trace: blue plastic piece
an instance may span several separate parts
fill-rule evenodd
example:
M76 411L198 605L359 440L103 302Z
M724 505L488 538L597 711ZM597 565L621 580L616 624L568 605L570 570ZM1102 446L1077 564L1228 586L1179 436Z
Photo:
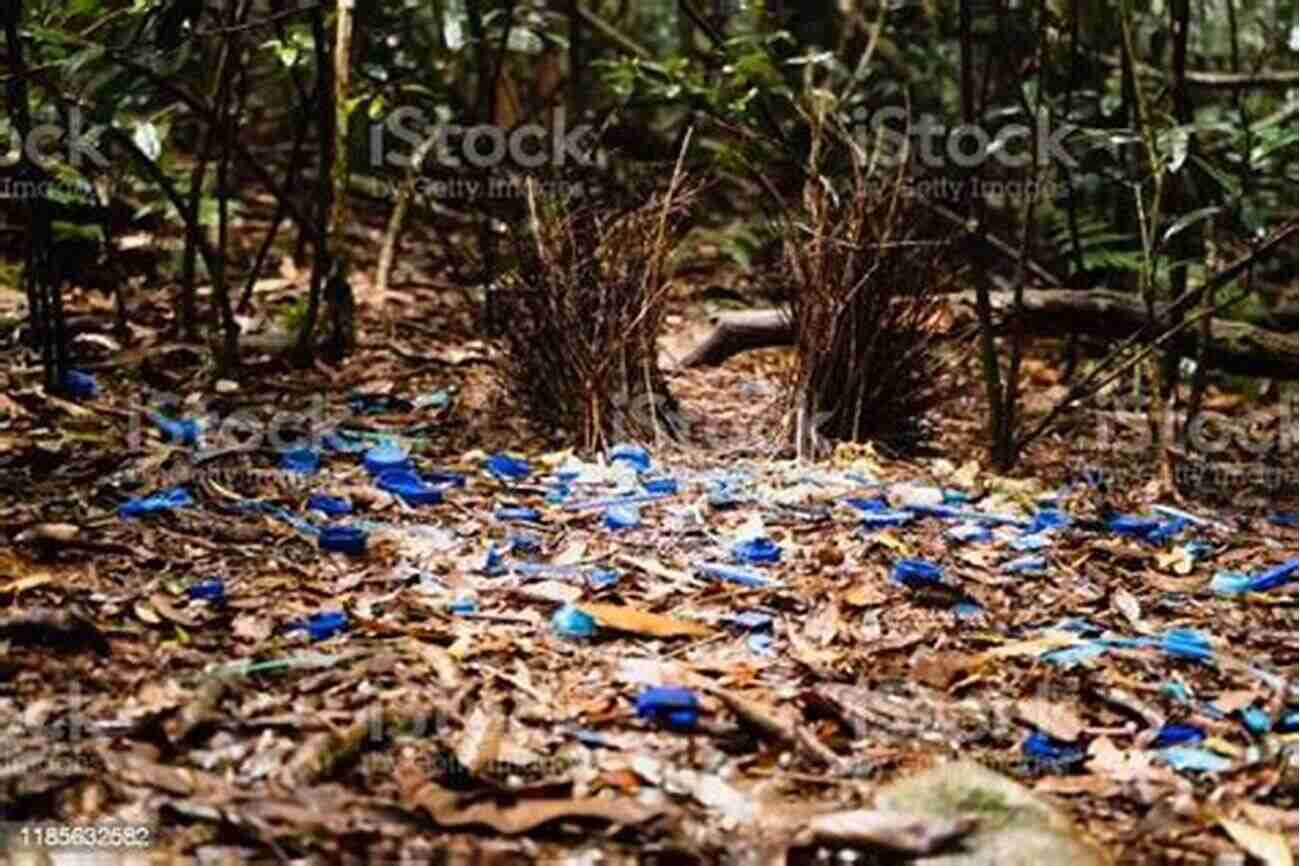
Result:
M1026 534L1035 534L1045 530L1061 528L1071 525L1072 519L1069 514L1061 510L1052 508L1044 508L1035 512L1029 525L1026 529Z
M959 619L972 619L981 615L985 612L983 607L974 601L968 600L956 602L952 607L952 611Z
M1182 546L1183 550L1195 561L1203 560L1209 557L1213 553L1215 549L1213 545L1202 540L1190 540Z
M912 589L917 589L929 587L944 586L943 568L933 563L918 559L904 559L897 562L892 570L891 578L894 582Z
M1171 629L1157 644L1169 654L1197 661L1211 661L1213 657L1213 650L1205 636L1198 632L1188 629Z
M1244 591L1255 592L1269 591L1297 579L1298 561L1294 556L1279 565L1258 574L1248 579Z
M1172 538L1192 524L1188 519L1181 517L1176 517L1164 522L1156 518L1147 518L1128 515L1112 515L1106 522L1107 527L1112 533L1142 540L1155 544L1162 543Z
M224 583L219 577L200 581L188 587L187 593L191 599L208 601L218 605L225 600L225 592Z
M695 693L686 688L670 686L662 686L649 689L639 695L636 701L636 714L643 719L674 729L685 730L693 728L697 724L699 715L699 704Z
M485 555L484 561L479 570L484 574L490 576L498 576L504 573L505 569L502 561L502 557L495 543L491 543Z
M614 531L638 528L641 524L641 517L639 509L634 505L627 505L619 504L607 508L604 515L604 524L606 528Z
M866 513L876 513L889 511L890 507L887 501L880 497L867 498L863 497L850 497L843 500L843 504Z
M471 615L478 612L478 604L476 598L471 594L466 593L457 596L448 604L448 611L455 615Z
M366 451L368 446L362 441L351 438L337 431L332 431L322 436L321 445L325 450L337 453L360 453Z
M119 506L118 513L121 518L132 518L169 510L193 504L193 499L184 487L176 487L161 491L146 497L130 499Z
M1277 526L1295 528L1298 526L1298 513L1294 512L1277 512L1273 514L1268 518L1270 523Z
M773 624L773 616L757 611L745 611L730 618L731 622L745 630L754 632L761 631L771 631Z
M643 493L641 494L628 494L581 500L564 504L564 509L571 512L627 506L658 501L665 498L665 494L651 493Z
M485 464L486 471L499 480L506 481L517 481L526 478L532 470L530 465L527 461L501 453L497 453L488 458Z
M958 543L986 542L991 540L993 536L991 530L984 526L971 523L965 523L948 529L945 534L948 538Z
M874 530L901 526L915 519L915 514L910 511L902 511L884 510L875 512L865 512L861 519L863 528L867 530Z
M942 500L945 505L961 505L969 502L969 497L967 493L960 490L946 488L942 490Z
M337 526L320 529L318 544L321 550L356 556L364 554L366 547L368 536L366 532L354 527Z
M405 502L412 505L430 505L442 502L443 496L441 489L427 484L419 475L411 470L388 470L378 475L375 483L380 489L399 497Z
M551 620L552 627L558 636L570 639L584 639L593 637L596 632L596 623L593 617L570 604L566 604L556 611Z
M344 631L348 625L347 615L342 611L327 611L311 615L301 623L293 627L306 630L313 641L319 641L327 639Z
M1269 733L1273 727L1273 721L1270 715L1264 710L1252 706L1245 708L1241 711L1242 721L1247 730L1256 735L1263 735Z
M737 479L721 479L716 481L709 493L707 500L710 507L714 509L727 509L737 505L743 500L737 489L741 482Z
M908 506L908 510L918 515L951 519L967 520L992 525L1010 525L1020 527L1028 527L1028 522L1014 516L982 512L945 505L927 505L917 504Z
M1043 660L1056 666L1068 669L1082 663L1099 657L1105 654L1109 648L1106 644L1093 641L1049 652L1042 656Z
M1036 575L1045 573L1047 566L1047 561L1043 556L1030 554L1005 563L1002 567L1003 572L1009 574Z
M1152 745L1157 748L1198 743L1204 740L1206 735L1203 730L1196 726L1187 724L1170 723L1164 725L1157 734Z
M541 520L541 514L538 510L527 507L504 507L497 510L494 515L497 520L505 522L513 521L536 522Z
M588 577L588 583L591 588L596 589L603 589L608 588L618 583L621 577L618 571L611 569L595 569Z
M758 537L745 540L734 545L732 549L733 560L738 563L751 565L779 563L782 553L781 547L771 540L765 537Z
M1293 710L1281 717L1277 725L1276 730L1280 733L1294 733L1300 730L1300 713Z
M339 516L348 514L352 512L352 506L349 500L344 498L318 494L313 494L307 500L307 509L321 512L327 516Z
M166 439L174 443L189 446L197 444L201 430L198 420L188 418L174 420L155 412L150 412L148 416L164 435Z
M697 566L697 570L705 576L731 583L753 588L766 588L776 585L775 581L755 570L736 566L712 563L706 563Z
M548 504L554 505L562 503L572 495L572 488L566 483L557 483L549 488L545 496L544 501Z
M679 490L678 484L675 478L671 477L660 477L642 481L646 493L662 496L669 496L677 494Z
M1232 762L1228 759L1204 749L1187 746L1172 746L1164 749L1158 750L1157 754L1171 767L1176 770L1186 770L1209 773L1226 771L1232 767Z
M1176 536L1186 528L1193 525L1192 521L1182 517L1175 517L1167 521L1163 522L1146 536L1147 541L1154 544L1164 543Z
M96 397L98 393L97 385L94 376L85 372L74 369L70 369L65 372L63 383L63 390L70 396L76 399L90 399Z
M281 452L279 464L281 469L300 474L311 474L319 470L320 464L320 456L314 451L307 448L298 448Z
M407 470L411 468L408 452L397 444L389 442L383 442L368 449L363 460L364 469L372 476L378 476L389 471Z
M1035 731L1026 738L1022 745L1022 753L1032 761L1047 764L1069 764L1083 760L1085 756L1084 750L1071 744L1057 740L1039 731Z
M624 462L630 465L639 473L649 471L651 464L651 459L647 450L639 445L628 443L621 443L612 447L608 453L609 463Z

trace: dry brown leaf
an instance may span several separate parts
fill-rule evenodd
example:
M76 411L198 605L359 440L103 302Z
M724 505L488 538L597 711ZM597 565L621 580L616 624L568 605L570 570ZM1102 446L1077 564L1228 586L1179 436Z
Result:
M486 768L497 762L500 755L506 724L504 717L493 708L485 704L479 704L466 721L466 727L456 747L457 761L474 775L478 775Z
M886 593L878 586L864 582L860 582L848 590L843 596L844 603L852 607L863 607L883 604L887 599Z
M696 636L704 636L712 633L712 629L707 625L678 619L633 608L610 604L590 603L577 606L578 609L591 616L602 626L621 631L655 637Z
M1231 838L1245 851L1269 866L1294 866L1295 862L1290 846L1287 841L1281 834L1259 828L1241 821L1220 818L1219 823Z
M825 814L811 818L796 838L798 844L806 845L811 842L869 845L915 856L924 856L935 852L971 832L978 823L972 818L959 818L951 819L881 810L858 809Z
M1061 703L1036 698L1017 701L1016 707L1018 718L1059 740L1066 742L1074 742L1081 734L1085 726L1081 719L1069 708Z

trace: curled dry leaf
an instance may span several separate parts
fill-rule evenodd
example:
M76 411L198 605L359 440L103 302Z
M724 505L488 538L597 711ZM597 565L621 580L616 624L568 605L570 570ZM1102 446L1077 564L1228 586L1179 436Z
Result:
M915 856L932 854L972 831L979 823L972 817L943 818L883 810L859 809L831 813L813 817L795 839L796 844L804 845L818 842L870 846Z

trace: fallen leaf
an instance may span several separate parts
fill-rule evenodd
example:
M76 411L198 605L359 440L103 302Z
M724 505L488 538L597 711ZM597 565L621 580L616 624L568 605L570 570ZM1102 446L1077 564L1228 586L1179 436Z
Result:
M1039 699L1024 699L1016 703L1017 717L1057 739L1066 742L1074 742L1081 734L1085 726L1075 713L1062 703Z
M1220 817L1219 823L1231 838L1245 851L1269 866L1294 866L1295 862L1289 844L1281 834L1259 828L1247 823Z
M707 625L678 619L634 608L608 604L590 603L577 606L579 610L591 616L602 626L631 633L657 637L690 636L702 636L712 634L712 629Z

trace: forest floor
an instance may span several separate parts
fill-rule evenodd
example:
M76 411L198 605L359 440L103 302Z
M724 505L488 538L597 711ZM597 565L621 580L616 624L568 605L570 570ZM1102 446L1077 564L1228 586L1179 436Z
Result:
M134 349L110 339L106 301L74 293L73 308L102 317L103 331L75 343L99 395L73 402L42 393L39 370L6 334L0 383L0 611L0 813L13 850L32 843L23 826L124 823L81 860L55 849L31 863L767 863L819 861L998 866L1051 864L1293 864L1297 835L1297 634L1295 499L1248 498L1250 479L1232 478L1211 495L1174 500L1123 441L1095 442L1096 420L1077 416L1036 444L1013 479L994 474L985 461L977 369L961 365L925 456L903 456L845 446L821 464L797 464L776 445L784 351L749 352L716 369L669 372L669 382L692 426L689 441L649 443L650 470L638 476L628 459L576 462L563 441L521 419L504 394L491 345L474 336L471 311L454 292L400 284L384 299L358 285L363 345L341 367L294 371L275 359L251 359L239 381L214 381L203 352L163 341L138 314ZM363 466L364 452L387 435L403 445L418 471L437 474L441 502L416 506L378 488ZM169 418L242 415L257 448L229 448L230 422L190 446L167 440L148 409L150 388L179 396ZM267 434L275 427L334 432L314 473L286 471ZM703 309L677 302L663 349L678 357L705 332ZM1228 593L1211 586L1221 571L1257 575L1287 563L1274 589ZM320 550L322 526L359 526L369 534L362 556ZM1053 358L1030 361L1031 411L1061 386ZM304 275L289 267L257 287L260 310L300 289ZM122 505L180 486L188 495L138 515ZM307 507L313 494L347 499L353 513L330 518ZM1213 392L1224 417L1242 417L1252 401ZM645 496L634 510L590 502L632 492ZM1078 481L1088 466L1109 476L1105 495ZM975 519L936 515L936 505L983 514Z

